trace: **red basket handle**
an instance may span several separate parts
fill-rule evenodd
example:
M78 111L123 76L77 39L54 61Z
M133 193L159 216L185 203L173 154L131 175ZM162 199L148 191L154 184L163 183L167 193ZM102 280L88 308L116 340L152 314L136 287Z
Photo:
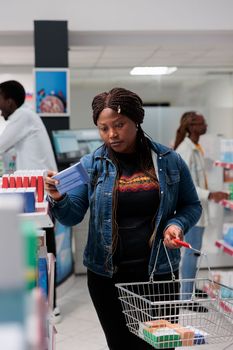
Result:
M198 250L192 247L191 244L188 243L184 241L174 238L173 241L174 239L174 243L175 242L186 248L191 249L195 251L200 254L202 254L201 251Z
M174 238L173 241L178 244L180 244L180 245L190 249L192 248L190 244L184 241Z

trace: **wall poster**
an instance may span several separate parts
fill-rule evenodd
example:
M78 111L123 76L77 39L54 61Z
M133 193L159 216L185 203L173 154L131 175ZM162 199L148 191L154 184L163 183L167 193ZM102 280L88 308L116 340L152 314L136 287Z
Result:
M41 116L70 116L70 105L69 82L69 70L65 68L34 68L35 96L34 100L35 104L35 111Z

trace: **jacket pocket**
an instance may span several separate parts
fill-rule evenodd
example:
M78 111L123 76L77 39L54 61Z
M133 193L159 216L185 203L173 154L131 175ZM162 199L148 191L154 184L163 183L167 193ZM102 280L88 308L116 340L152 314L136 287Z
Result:
M172 185L176 183L180 182L180 174L178 170L169 170L166 174L166 181L168 185Z

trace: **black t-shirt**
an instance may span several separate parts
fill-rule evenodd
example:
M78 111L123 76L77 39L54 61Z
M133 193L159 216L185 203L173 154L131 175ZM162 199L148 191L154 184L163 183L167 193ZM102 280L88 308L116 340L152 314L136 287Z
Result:
M117 248L113 258L115 266L118 266L122 264L148 262L150 255L150 250L149 241L154 229L154 220L159 204L159 183L154 179L141 170L138 161L138 155L134 153L132 154L117 154L117 158L121 169L121 175L118 184L118 197L116 218L118 226L118 239ZM154 172L153 167L150 172Z

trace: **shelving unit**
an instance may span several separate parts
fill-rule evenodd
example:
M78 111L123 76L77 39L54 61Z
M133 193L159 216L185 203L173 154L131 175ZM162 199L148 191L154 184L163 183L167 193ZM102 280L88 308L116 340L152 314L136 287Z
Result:
M7 196L1 202L0 215L2 230L2 236L1 263L2 269L0 285L1 303L0 307L1 311L1 324L0 331L1 335L7 331L8 344L2 344L4 349L8 347L9 339L12 340L10 347L16 349L41 349L54 350L56 329L49 321L49 312L51 312L53 305L54 272L55 270L54 263L55 259L52 254L48 254L48 275L49 297L47 302L41 289L39 289L35 279L39 277L39 269L35 267L37 260L36 255L36 251L43 247L39 243L43 242L46 247L46 239L43 240L43 234L38 235L38 243L36 239L38 228L51 227L53 224L48 214L48 203L38 203L36 213L20 214L22 207L22 202L20 196ZM34 225L23 225L19 227L20 221L30 221L36 223L37 228L35 229Z
M215 160L215 166L217 166L228 169L233 169L233 163L222 162L217 160L216 162Z
M225 208L233 210L233 200L223 200L218 203Z
M55 336L57 332L55 326L49 322L49 316L52 311L53 305L54 288L55 260L55 256L51 253L47 253L48 263L48 279L49 291L47 308L48 316L47 328L46 347L49 350L55 349ZM37 202L35 203L36 211L31 213L24 213L18 214L21 221L32 221L35 225L36 229L49 228L54 226L49 214L48 213L48 202L47 201L39 203Z
M225 253L231 256L233 256L233 247L225 242L224 240L220 239L215 242L215 245L219 248ZM233 170L233 163L229 163L220 161L215 161L215 166L221 167L228 170ZM229 209L233 211L233 200L223 200L218 203L225 208Z
M230 304L224 301L224 300L220 300L222 301L219 301L219 306L225 311L230 313L233 312L233 309ZM212 298L216 298L215 291L208 286L205 286L203 290L206 293Z
M228 244L222 240L217 240L215 243L215 245L219 248L225 253L231 255L229 256L233 256L233 247Z
M53 227L53 223L48 213L48 202L43 202L41 203L36 203L36 211L32 213L25 213L19 214L20 219L24 221L33 221L34 225L35 223L36 228L46 228Z

